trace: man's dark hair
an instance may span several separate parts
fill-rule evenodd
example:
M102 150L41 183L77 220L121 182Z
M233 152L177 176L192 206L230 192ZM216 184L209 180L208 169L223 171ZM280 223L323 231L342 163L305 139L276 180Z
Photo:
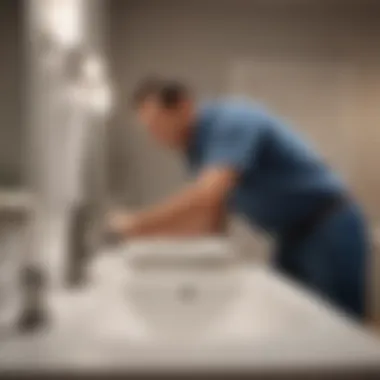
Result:
M164 108L174 108L182 101L190 97L190 92L187 86L181 81L164 79L157 77L147 77L139 82L134 91L132 97L132 102L134 106L138 106L151 97L153 97L157 99Z

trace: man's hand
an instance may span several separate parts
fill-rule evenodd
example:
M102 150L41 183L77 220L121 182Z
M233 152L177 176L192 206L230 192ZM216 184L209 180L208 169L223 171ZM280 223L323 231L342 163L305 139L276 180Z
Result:
M133 223L133 217L131 213L125 212L110 212L106 217L105 225L106 233L105 239L109 243L115 243L119 242L123 240L129 236L129 232Z
M186 188L179 193L163 203L146 210L141 211L134 214L122 213L115 213L110 216L108 220L108 224L111 231L122 236L136 237L149 236L185 236L206 234L210 234L211 228L215 229L215 225L222 225L215 218L221 219L225 207L226 199L236 182L237 175L229 169L218 168L216 169L210 169L201 174L197 181Z
M126 233L130 224L132 219L130 215L124 212L115 212L117 213L112 213L108 216L107 221L107 225L110 231L122 235Z

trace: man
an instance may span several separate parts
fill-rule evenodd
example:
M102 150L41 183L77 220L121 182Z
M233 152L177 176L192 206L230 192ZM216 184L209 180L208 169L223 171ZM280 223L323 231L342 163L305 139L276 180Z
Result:
M275 264L280 270L323 296L354 317L364 318L365 278L365 266L367 247L365 225L359 209L349 197L343 184L306 143L280 120L255 104L236 100L219 100L198 107L187 87L175 81L151 78L141 82L134 95L134 103L141 121L161 144L182 151L191 171L196 174L196 179L181 192L159 205L132 215L111 216L110 227L114 232L130 237L157 235L190 235L210 232L222 222L223 210L236 212L244 216L249 223L254 224L271 234L276 242Z

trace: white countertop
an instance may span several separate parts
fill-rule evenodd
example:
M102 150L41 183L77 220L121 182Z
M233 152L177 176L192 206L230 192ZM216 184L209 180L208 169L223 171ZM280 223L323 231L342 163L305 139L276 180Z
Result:
M109 256L100 259L93 273L97 278L91 289L70 293L59 292L51 297L54 319L52 329L41 334L27 337L12 337L0 342L0 370L49 371L69 370L78 371L130 371L155 372L177 370L237 371L246 370L256 373L261 372L291 371L330 368L347 370L370 367L380 369L380 341L346 318L268 269L262 268L252 268L242 272L243 284L242 293L229 317L223 323L236 327L236 339L232 339L234 333L218 341L164 343L154 339L139 339L136 333L138 325L126 303L123 289L125 278L125 265L120 256L114 257Z

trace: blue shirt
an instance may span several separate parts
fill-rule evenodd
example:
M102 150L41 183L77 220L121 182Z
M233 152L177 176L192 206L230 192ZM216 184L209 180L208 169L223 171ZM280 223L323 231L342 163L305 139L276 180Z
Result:
M344 186L315 151L282 121L259 106L249 102L236 100L221 100L206 104L200 108L187 153L189 168L195 174L208 167L227 167L239 172L239 180L228 201L229 209L240 214L259 227L270 232L280 232L285 228L298 221L316 208L321 199L344 192Z

